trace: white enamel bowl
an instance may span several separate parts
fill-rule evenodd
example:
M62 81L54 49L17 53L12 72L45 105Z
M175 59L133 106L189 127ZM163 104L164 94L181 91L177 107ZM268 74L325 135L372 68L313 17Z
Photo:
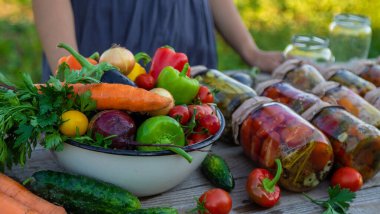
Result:
M61 167L70 172L86 176L117 185L129 191L137 196L150 196L164 192L172 188L180 183L199 167L207 154L205 151L210 150L213 144L220 136L224 129L225 123L223 115L217 109L217 114L221 123L221 127L217 134L201 142L184 148L193 158L192 164L189 163L182 157L169 151L147 152L132 150L118 150L108 149L81 144L73 141L65 143L63 151L53 153Z

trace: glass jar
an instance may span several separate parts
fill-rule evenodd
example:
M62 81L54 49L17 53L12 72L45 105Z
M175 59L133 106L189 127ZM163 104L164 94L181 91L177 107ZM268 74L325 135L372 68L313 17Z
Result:
M318 70L313 66L307 63L306 61L298 59L292 59L286 61L275 69L272 74L273 78L283 80L291 84L295 87L301 90L309 92L317 85L325 81L325 80Z
M374 90L367 93L365 97L366 100L370 103L376 108L380 110L380 88L378 88Z
M304 92L294 87L288 83L284 82L280 80L271 80L261 83L257 86L256 91L259 95L267 97L272 99L285 105L289 107L294 111L299 114L301 114L309 108L314 104L321 100L320 98L312 94Z
M344 68L334 67L322 72L322 73L326 80L334 81L343 85L350 89L357 94L358 94L363 97L364 97L366 93L375 89L376 89L376 86L372 83L364 79L350 71Z
M331 51L328 47L329 43L327 39L320 38L320 37L304 35L293 35L291 42L285 49L283 53L286 58L291 57L307 60L311 60L312 62L324 64L326 63L330 63L334 62L334 58Z
M376 127L380 128L380 111L373 106L363 98L346 87L339 84L335 82L326 82L317 86L313 91L313 93L320 97L324 101L334 105L337 104L345 108L349 112L363 121Z
M263 167L274 170L275 168L275 159L280 158L284 170L280 180L280 185L288 190L298 192L310 190L318 185L326 176L330 170L333 164L333 153L332 148L327 138L307 121L287 107L268 98L262 97L256 97L246 101L234 112L233 117L234 136L243 148L244 153L256 163Z
M308 110L317 112L311 120L311 123L324 133L329 139L333 147L335 164L339 167L344 166L352 167L358 170L363 177L364 181L369 179L376 175L380 168L380 131L373 126L363 122L345 110L338 107L328 106L316 108L312 107Z
M214 98L214 101L222 112L226 120L225 136L229 136L231 129L231 117L233 112L246 100L252 97L257 96L255 91L251 88L243 84L219 71L214 69L195 70L192 69L191 74L194 78L198 80L202 85L205 85L212 89L216 91Z
M360 61L353 65L352 68L353 72L354 72L361 77L366 80L372 83L377 87L380 87L380 65L370 61Z
M333 22L330 24L329 29L330 49L335 57L335 61L340 62L345 62L349 61L353 59L366 59L368 55L371 41L372 32L370 24L370 20L366 17L361 15L347 14L343 13L335 16Z

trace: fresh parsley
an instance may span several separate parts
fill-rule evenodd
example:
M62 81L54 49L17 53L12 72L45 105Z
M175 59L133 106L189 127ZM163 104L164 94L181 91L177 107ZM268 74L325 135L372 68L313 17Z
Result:
M329 187L328 190L329 199L324 201L320 200L316 200L312 198L305 194L304 194L306 198L307 198L312 202L316 204L325 208L326 210L322 213L325 214L345 214L348 210L350 206L350 204L356 196L356 194L348 189L343 188L343 189L338 185L337 185L333 187Z

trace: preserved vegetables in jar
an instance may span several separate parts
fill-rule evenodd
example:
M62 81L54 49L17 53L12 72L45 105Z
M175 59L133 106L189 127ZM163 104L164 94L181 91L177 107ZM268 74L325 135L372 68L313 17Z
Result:
M372 83L377 87L380 87L380 65L375 63L371 61L358 61L356 64L352 65L352 71L364 79Z
M335 164L339 167L344 166L353 167L359 171L365 181L376 175L380 168L380 132L377 128L362 121L343 109L335 106L329 106L329 104L318 103L302 115L308 120L328 137L333 147Z
M281 80L270 80L261 83L257 86L256 91L259 95L267 97L286 105L296 112L296 113L301 114L309 108L320 100L320 98L312 94L304 92Z
M291 84L295 87L301 90L310 92L314 87L322 82L325 82L325 80L316 67L307 63L305 61L297 59L292 59L286 61L275 69L272 75L275 79L281 79Z
M372 32L370 24L370 20L364 16L352 14L339 14L334 17L334 21L330 24L329 28L330 48L337 62L346 62L355 59L365 59L367 58L370 47Z
M365 97L365 99L375 107L375 108L380 109L380 88L378 88L374 90L367 93Z
M332 148L328 140L320 131L313 127L310 123L282 104L275 102L268 98L262 97L255 97L244 102L233 114L233 124L234 138L243 148L245 154L256 163L263 167L270 169L275 169L275 159L279 157L283 166L283 173L280 180L280 185L289 190L298 192L310 190L318 185L326 176L330 170L333 164L333 153Z
M233 112L246 100L252 97L257 96L255 91L251 88L226 75L221 72L217 70L211 69L192 69L191 74L194 78L198 80L202 84L207 86L211 89L214 89L216 92L214 96L214 101L222 112L226 120L226 124L225 133L228 133L231 129L231 117Z
M350 71L348 69L336 67L332 67L322 72L323 75L325 79L339 83L345 86L361 96L364 97L366 93L375 89L376 89L376 86L372 83L364 79Z
M360 119L367 123L380 128L380 111L373 106L363 98L346 87L334 82L326 82L319 85L314 89L313 88L313 93L322 98L322 100L331 104L337 104L345 108L349 112Z
M325 64L334 62L334 58L331 51L328 47L328 39L326 39L314 36L304 35L294 35L292 38L291 43L286 47L284 51L284 55L286 58L291 57L313 61L314 63L318 63Z

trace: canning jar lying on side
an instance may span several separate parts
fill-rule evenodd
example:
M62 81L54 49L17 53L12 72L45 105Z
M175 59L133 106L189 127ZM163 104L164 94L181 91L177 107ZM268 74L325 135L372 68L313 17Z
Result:
M371 91L366 94L365 99L376 108L380 110L380 88L378 88L376 89Z
M355 64L351 66L350 65L351 70L359 76L368 81L372 83L377 87L380 87L380 65L375 63L375 62L367 60L363 61L359 61Z
M363 98L346 87L334 82L329 81L329 82L322 83L313 89L313 93L318 96L324 101L334 105L337 104L344 107L347 111L354 115L365 122L374 126L380 128L380 111L373 106Z
M286 61L274 70L272 74L273 78L283 80L291 84L297 88L301 90L310 92L315 86L325 81L325 80L318 70L313 66L309 64L305 61L298 59L292 59Z
M305 111L314 104L321 99L315 95L308 93L306 93L281 80L276 79L274 80L269 80L261 83L256 87L256 91L258 95L268 97L289 107L294 111L299 114L303 113Z
M376 175L380 168L380 132L377 128L362 121L340 107L334 106L324 102L320 102L308 109L302 116L308 120L328 137L333 147L335 164L339 167L344 166L353 167L359 171L365 181Z
M280 157L283 167L283 173L280 180L280 184L285 188L291 191L300 192L309 190L317 186L326 176L330 170L333 164L333 153L332 148L327 138L307 121L298 115L289 108L282 104L275 102L268 98L262 97L255 97L244 102L233 114L233 130L235 142L241 145L245 154L256 163L263 167L270 169L275 170L275 159Z
M321 72L325 79L327 80L336 82L341 84L345 86L350 89L357 94L358 94L364 98L365 94L372 90L376 89L376 86L372 83L362 78L351 71L347 69L339 67L332 67L328 69Z
M219 71L214 69L192 69L191 74L194 78L198 80L201 84L207 86L215 91L214 101L222 112L226 120L225 135L231 134L231 117L233 112L246 100L252 97L257 96L255 91L251 88L226 75Z

